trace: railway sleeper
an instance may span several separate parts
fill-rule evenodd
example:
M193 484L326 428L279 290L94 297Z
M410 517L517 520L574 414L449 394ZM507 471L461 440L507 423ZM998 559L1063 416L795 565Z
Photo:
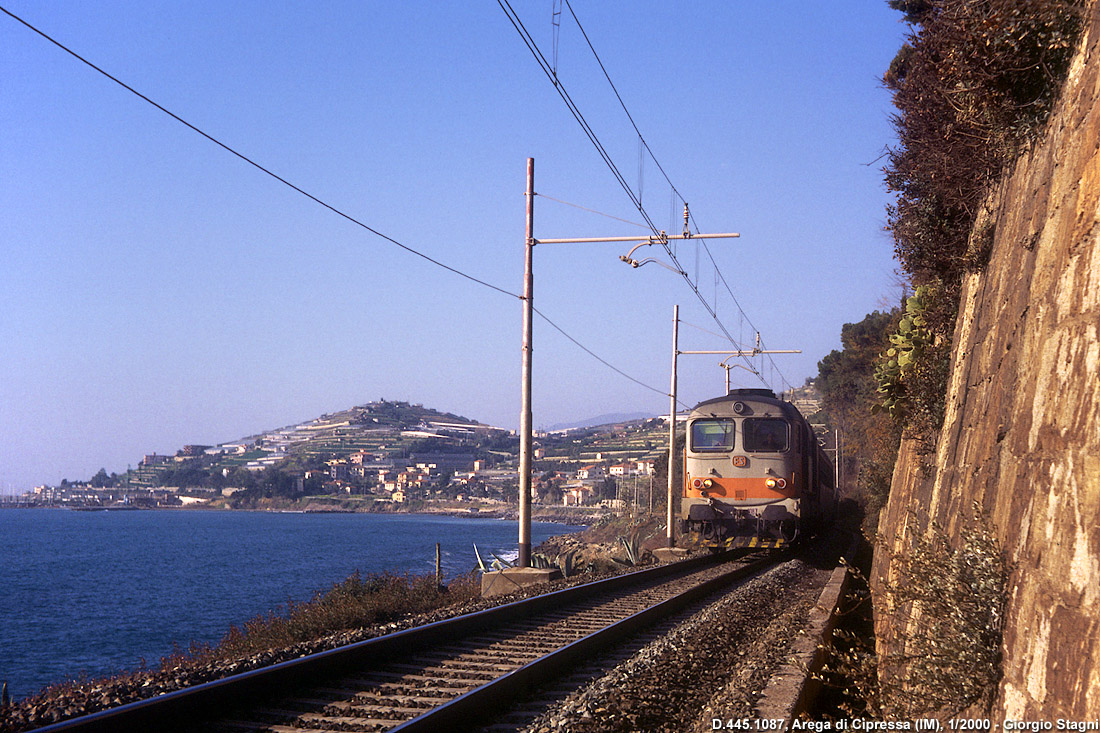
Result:
M334 701L325 705L324 709L332 712L341 711L359 715L383 713L393 713L412 717L421 714L431 707L427 705L419 707L408 706L404 707L396 706L365 705L348 702Z
M404 673L426 675L434 675L438 677L466 679L486 678L491 679L497 676L494 670L479 669L466 665L453 665L449 666L442 664L425 666L410 664L398 664L389 666L388 671Z
M438 650L409 657L409 663L429 665L434 664L471 662L476 663L497 658L511 658L511 654L495 648L483 648L469 647L465 651L443 650Z
M502 644L511 643L523 637L523 633L508 633L501 631L491 633L481 634L474 638L472 641L482 647L498 643Z
M476 653L480 654L491 653L508 653L510 649L521 648L527 641L521 636L512 636L502 639L493 639L481 636L460 647L456 648L452 651L450 647L443 648L433 651L441 653L451 653L455 654Z
M331 699L313 696L315 697L295 697L282 700L280 704L291 706L300 712L308 712L312 710L355 710L367 712L381 710L398 710L402 712L421 712L426 709L430 709L431 703L425 703L421 705L408 705L402 708L395 707L388 705L381 705L370 703L357 703L347 698Z
M509 657L519 655L523 655L527 652L532 651L537 651L553 647L552 643L540 637L531 639L521 639L509 644L505 647L492 646L491 651L501 651L506 653Z
M436 653L410 657L410 662L418 664L492 664L502 662L506 663L517 656L525 656L524 651L527 648L519 644L505 649L494 647L473 649L460 653Z
M351 692L360 695L393 696L394 690L403 691L398 694L415 695L417 691L434 686L425 684L415 685L404 684L399 681L383 682L371 681L350 681L356 685L362 682L362 687ZM457 695L471 688L465 685L461 686L456 685L449 688L455 690ZM440 688L437 684L433 689Z
M418 682L437 683L443 681L452 681L461 682L472 681L476 682L480 679L485 678L485 675L468 675L464 676L455 674L424 674L392 672L381 670L372 673L372 676L382 677L401 682ZM423 672L429 672L429 670L420 670ZM490 676L487 678L491 679L494 677Z
M308 728L289 726L280 724L276 725L265 723L250 721L231 721L225 724L231 728L239 730L256 731L264 731L268 733L331 733L331 729L326 729Z
M506 664L499 661L455 660L448 660L426 668L439 669L446 671L458 671L491 673L495 676L516 668L517 662L521 667L524 662L510 657ZM537 657L531 656L531 660Z
M523 641L528 645L536 645L542 647L554 647L559 646L561 642L579 638L580 634L576 632L557 631L549 633L541 633Z
M378 718L362 716L328 715L316 713L295 713L288 711L284 719L311 725L344 726L380 726L395 727L415 716L416 715L402 716L390 715Z
M414 707L428 709L447 702L477 687L479 685L457 687L445 683L412 690L408 688L397 688L381 693L352 693L334 701L329 704L347 703L361 706L402 707Z
M354 704L366 707L374 706L379 708L378 701L393 700L409 707L418 707L424 710L451 701L453 697L392 696L387 697L379 696L370 696L365 699L361 699L366 693L353 690L341 690L339 694L344 695L344 699ZM326 692L329 690L325 689L320 691Z

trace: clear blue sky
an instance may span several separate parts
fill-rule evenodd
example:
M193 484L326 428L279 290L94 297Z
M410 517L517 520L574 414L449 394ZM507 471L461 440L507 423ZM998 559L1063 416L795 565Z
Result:
M135 466L143 454L230 440L381 398L407 400L512 429L519 424L521 302L439 268L350 223L225 152L6 16L0 15L0 490L8 492ZM581 130L496 2L177 3L155 0L72 3L2 0L1 5L201 129L347 214L435 259L514 294L522 291L525 161L535 157L536 192L635 222L641 217ZM730 288L771 349L803 349L803 355L774 357L787 382L800 385L839 342L840 328L897 297L880 157L893 138L889 95L879 81L907 29L883 0L837 4L775 1L681 3L572 0L573 7L649 146L705 232L738 231L742 238L709 243ZM681 305L681 349L725 349L716 325L680 277L656 265L633 270L618 260L628 245L541 245L535 252L536 306L586 347L655 391L620 377L538 320L535 332L535 426L542 427L611 412L667 412L673 304ZM653 161L640 155L640 142L566 8L556 54L559 77L658 227L679 231L682 211ZM633 235L637 227L537 197L536 238ZM676 253L733 336L750 345L753 335L695 243ZM686 405L714 396L725 387L719 356L682 356L680 395ZM553 60L553 0L512 0L546 58ZM736 386L763 386L748 370L733 370ZM767 384L782 390L783 379L765 367Z

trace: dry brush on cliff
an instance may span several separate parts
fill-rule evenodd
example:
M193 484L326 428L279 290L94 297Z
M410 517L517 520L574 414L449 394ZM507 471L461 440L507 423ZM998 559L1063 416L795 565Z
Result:
M972 243L971 230L989 188L1043 126L1060 89L1081 24L1082 4L1068 0L890 0L890 6L903 11L914 30L883 78L899 111L895 119L899 143L891 152L885 178L890 189L899 195L888 222L895 238L896 253L907 273L918 280L938 280L955 292L962 272L982 265L980 238Z
M820 676L826 687L830 708L822 712L831 715L896 720L933 716L954 717L962 714L987 715L1002 675L1002 644L1010 567L990 525L976 508L956 547L942 527L932 522L906 553L898 553L881 541L875 551L892 557L892 573L873 584L858 567L847 565L854 581L843 604L844 615L828 641L829 658ZM871 585L878 599L875 610L880 628L889 628L889 643L876 645L871 637Z
M891 150L885 173L887 188L898 196L888 212L888 228L894 237L896 257L913 284L925 287L929 306L924 316L930 346L916 357L903 395L889 390L882 401L930 453L941 427L948 358L957 314L961 280L965 273L985 268L995 235L992 225L974 227L992 186L1042 130L1058 97L1081 28L1085 4L1076 0L889 0L890 6L903 12L913 31L883 77L894 96L898 145ZM881 360L884 369L897 357L884 353Z

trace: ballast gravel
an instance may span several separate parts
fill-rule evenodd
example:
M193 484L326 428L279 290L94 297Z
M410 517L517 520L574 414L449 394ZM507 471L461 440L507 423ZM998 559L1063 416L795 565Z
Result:
M524 729L530 733L632 731L712 731L712 721L753 717L753 706L774 670L785 660L790 641L802 632L807 616L832 569L796 558L727 593L624 662L544 712Z

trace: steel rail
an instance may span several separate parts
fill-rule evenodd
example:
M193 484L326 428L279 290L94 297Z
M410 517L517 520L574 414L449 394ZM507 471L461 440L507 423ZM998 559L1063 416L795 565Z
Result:
M392 729L392 733L430 733L434 731L460 731L472 728L541 684L560 675L573 666L619 640L638 632L665 617L677 612L723 587L753 575L765 567L775 564L776 556L759 560L697 584L687 591L660 602L552 652L401 725Z
M78 717L37 729L38 733L78 732L83 733L104 733L125 730L187 730L203 724L245 704L315 683L321 678L341 676L368 667L399 661L417 652L574 603L600 593L609 593L676 575L685 575L717 562L727 555L697 557L569 588L351 644ZM597 644L606 643L673 610L677 597L630 616L627 620L567 645L564 649L529 663L394 729L403 731L438 730L466 725L460 721L473 717L472 711L528 687L551 669L560 668L587 654ZM727 583L734 581L728 572L718 577ZM710 591L695 589L690 598Z

